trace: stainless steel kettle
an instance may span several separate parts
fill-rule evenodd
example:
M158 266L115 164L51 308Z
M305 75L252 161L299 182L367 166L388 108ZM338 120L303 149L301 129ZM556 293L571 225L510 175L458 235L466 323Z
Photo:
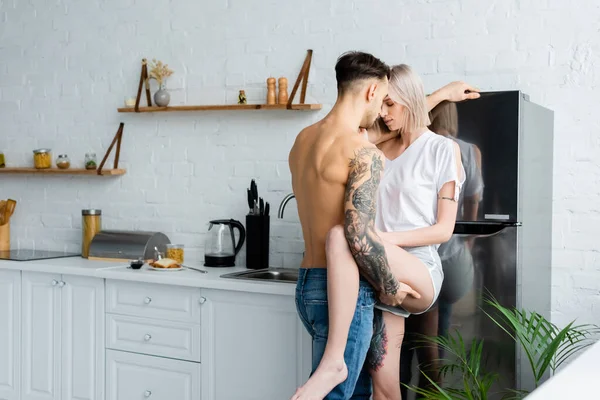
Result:
M245 241L246 231L243 225L237 220L230 219L228 220L213 220L209 222L209 227L205 242L205 262L204 266L211 267L228 267L235 266L235 259ZM235 240L234 229L238 229L239 235L237 242Z

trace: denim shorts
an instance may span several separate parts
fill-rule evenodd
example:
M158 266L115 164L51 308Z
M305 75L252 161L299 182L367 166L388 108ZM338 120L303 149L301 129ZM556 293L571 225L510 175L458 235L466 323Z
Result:
M334 388L325 399L327 400L370 399L372 391L372 383L368 367L365 362L373 333L374 307L376 300L376 295L374 290L368 282L361 280L356 308L350 328L344 359L348 369L348 376L346 380ZM304 269L300 268L296 291L296 305L299 316L312 338L312 374L316 369L323 355L327 340L329 323L328 316L327 287L327 270L323 268L316 268Z

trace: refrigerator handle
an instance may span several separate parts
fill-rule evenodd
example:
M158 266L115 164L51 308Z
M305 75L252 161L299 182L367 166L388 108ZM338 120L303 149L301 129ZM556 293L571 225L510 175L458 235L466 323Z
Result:
M470 222L456 222L454 229L453 234L468 235L484 236L488 236L496 234L507 228L517 227L521 225L520 223L492 223Z

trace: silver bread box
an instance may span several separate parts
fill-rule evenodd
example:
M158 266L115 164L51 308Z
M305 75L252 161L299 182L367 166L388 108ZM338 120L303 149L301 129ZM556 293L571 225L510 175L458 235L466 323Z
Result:
M95 235L90 244L89 255L88 259L93 260L122 261L136 260L140 258L147 261L155 259L155 246L161 253L165 251L166 244L170 243L169 239L165 234L158 232L132 231L108 230L102 230Z

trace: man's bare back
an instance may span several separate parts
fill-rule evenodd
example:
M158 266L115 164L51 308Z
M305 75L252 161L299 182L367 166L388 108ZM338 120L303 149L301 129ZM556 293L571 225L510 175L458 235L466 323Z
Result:
M328 232L336 225L344 225L344 199L349 171L349 162L354 156L356 151L361 148L376 148L360 135L341 124L336 123L335 119L325 119L306 128L298 135L289 155L289 164L292 175L292 187L295 195L305 243L305 254L301 268L326 268L326 260L325 243Z

